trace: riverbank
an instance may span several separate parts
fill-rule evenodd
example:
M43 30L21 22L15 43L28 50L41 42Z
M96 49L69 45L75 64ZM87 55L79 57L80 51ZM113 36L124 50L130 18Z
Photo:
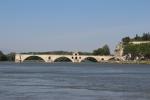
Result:
M98 62L100 63L104 64L103 63L116 64L150 64L150 60L146 61L135 61L131 60L133 61L108 61ZM28 61L26 62L35 63L44 63L46 62L40 61ZM0 63L4 62L2 63L8 63L8 62L12 63L16 63L12 61L0 61ZM61 62L54 62L57 63L61 63ZM63 63L64 63L63 61L62 64ZM69 63L71 63L70 61ZM85 61L84 63L86 63ZM50 62L49 64L51 64ZM67 62L65 62L65 63L66 63Z
M119 62L116 63L125 64L150 64L150 61L121 61Z

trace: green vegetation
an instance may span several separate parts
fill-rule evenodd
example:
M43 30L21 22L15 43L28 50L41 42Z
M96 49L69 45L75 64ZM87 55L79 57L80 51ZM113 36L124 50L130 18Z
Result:
M101 48L99 48L93 51L93 55L110 55L110 50L108 46L109 45L105 45Z
M81 55L93 55L93 53L89 52L77 52Z
M124 50L124 55L126 55L131 54L131 58L129 59L133 60L137 58L135 57L139 57L141 59L150 59L150 43L143 43L135 44L131 42L138 41L150 41L150 33L143 33L143 35L141 36L136 35L134 38L126 37L122 39Z
M150 43L145 43L143 44L129 44L124 46L124 54L129 54L130 52L131 56L132 54L131 59L134 59L136 57L144 57L146 59L150 59Z
M13 52L6 55L7 56L7 60L10 61L15 61L15 54L17 54Z
M11 53L6 55L1 51L0 52L0 61L14 61L15 59L15 53Z
M0 51L0 61L7 61L7 56L2 53L4 52Z

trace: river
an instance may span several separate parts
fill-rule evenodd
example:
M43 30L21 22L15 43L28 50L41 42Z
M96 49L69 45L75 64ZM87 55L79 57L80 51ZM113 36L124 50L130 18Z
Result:
M55 63L51 64L43 63L24 63L18 64L6 62L4 63L0 62L0 100L150 100L150 65L122 64L110 64L88 63L82 63L78 64L68 63Z

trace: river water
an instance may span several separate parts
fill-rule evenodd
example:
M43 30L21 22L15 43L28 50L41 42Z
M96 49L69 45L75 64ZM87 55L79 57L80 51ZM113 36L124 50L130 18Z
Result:
M150 100L150 65L122 64L110 64L88 63L82 63L78 64L68 63L55 63L51 64L41 63L24 63L20 64L10 63L0 63L0 100Z

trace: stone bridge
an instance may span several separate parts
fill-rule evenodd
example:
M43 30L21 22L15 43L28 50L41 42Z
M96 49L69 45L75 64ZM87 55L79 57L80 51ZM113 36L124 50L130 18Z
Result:
M101 56L87 55L79 55L79 53L74 53L71 55L60 55L46 54L16 54L15 57L15 61L16 63L23 62L30 57L35 57L33 56L41 58L43 60L48 63L51 63L56 61L57 59L62 58L66 58L70 60L71 62L75 63L79 63L85 60L90 58L96 60L94 61L101 62L108 61L112 59L121 60L121 58L117 58L114 56Z

